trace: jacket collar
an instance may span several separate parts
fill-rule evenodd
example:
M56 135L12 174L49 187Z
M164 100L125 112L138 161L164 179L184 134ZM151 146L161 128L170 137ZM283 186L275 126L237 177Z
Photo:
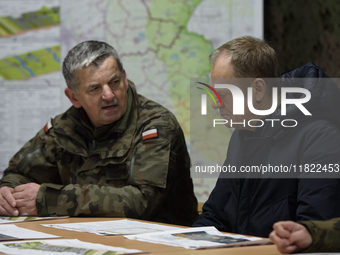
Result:
M298 121L298 125L303 122L308 122L317 119L326 119L331 121L340 127L340 121L337 116L340 109L340 94L339 90L332 80L322 72L321 68L310 62L303 66L282 74L281 80L284 87L301 87L307 89L311 92L311 99L306 103L304 105L309 112L311 112L312 116L305 116L295 105L291 104L287 105L287 112L285 116L281 115L281 105L270 115L263 118L264 119L276 119L278 124L284 119L293 119ZM295 128L283 127L279 124L273 127L270 121L264 121L265 125L255 130L254 137L261 137L276 140L282 139L287 133L293 131ZM286 95L290 98L294 98L297 96L289 93Z

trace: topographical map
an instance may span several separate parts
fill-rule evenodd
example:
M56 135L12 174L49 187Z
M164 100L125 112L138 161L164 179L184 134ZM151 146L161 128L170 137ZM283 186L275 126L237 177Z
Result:
M81 4L75 0L2 0L0 4L0 115L0 172L5 169L11 156L50 119L71 105L63 94L65 84L60 71L60 65L68 51L75 45L84 40L103 40L114 46L120 56L129 79L135 83L139 93L165 106L175 114L181 125L185 134L189 150L193 149L190 145L190 79L208 79L211 67L207 58L213 49L233 38L244 35L262 37L262 0L82 0ZM195 191L199 201L205 201L215 184L216 179L198 177L194 179ZM224 147L218 160L224 160L230 131L225 129L217 132L224 132L226 137Z

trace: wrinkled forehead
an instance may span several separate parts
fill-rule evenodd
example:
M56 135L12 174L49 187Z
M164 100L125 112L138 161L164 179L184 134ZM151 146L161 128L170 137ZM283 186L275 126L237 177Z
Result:
M121 77L122 73L118 67L115 59L111 57L106 59L101 63L99 65L91 64L88 66L81 69L75 71L76 74L79 80L82 81L90 82L92 80L106 80L110 79L114 76Z

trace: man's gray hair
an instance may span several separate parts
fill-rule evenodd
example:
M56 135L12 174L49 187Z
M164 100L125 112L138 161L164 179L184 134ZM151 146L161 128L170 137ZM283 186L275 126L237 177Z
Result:
M98 41L85 41L80 43L71 49L68 53L63 62L62 71L65 80L68 87L77 93L78 91L79 80L74 70L79 70L92 64L98 67L108 58L112 56L116 60L119 70L123 73L123 66L115 49L107 43Z

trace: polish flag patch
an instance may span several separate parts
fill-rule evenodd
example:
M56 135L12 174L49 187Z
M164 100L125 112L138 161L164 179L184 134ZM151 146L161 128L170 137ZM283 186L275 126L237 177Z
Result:
M46 134L49 130L50 129L52 128L52 124L51 119L46 123L44 130L45 128L45 132Z
M158 136L157 129L151 129L149 130L148 130L142 133L142 139L143 141L151 138L157 138Z

